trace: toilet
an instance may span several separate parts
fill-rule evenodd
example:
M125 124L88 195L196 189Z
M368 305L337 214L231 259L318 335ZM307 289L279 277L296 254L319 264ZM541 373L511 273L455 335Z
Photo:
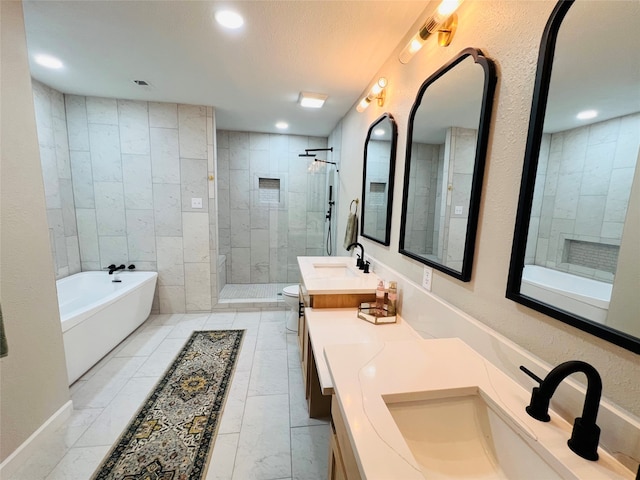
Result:
M286 325L287 330L297 332L298 325L299 305L299 285L291 285L283 288L282 294L285 304L289 310Z

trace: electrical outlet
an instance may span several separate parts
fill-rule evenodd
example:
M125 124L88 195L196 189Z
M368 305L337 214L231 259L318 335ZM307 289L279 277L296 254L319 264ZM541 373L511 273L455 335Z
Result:
M192 208L197 209L202 209L203 207L203 202L202 198L192 198L191 200L191 204Z
M422 286L428 291L430 292L431 290L432 278L432 272L433 272L432 268L428 267L425 266L423 272Z
M454 214L458 215L462 215L463 211L463 206L455 206L454 213Z

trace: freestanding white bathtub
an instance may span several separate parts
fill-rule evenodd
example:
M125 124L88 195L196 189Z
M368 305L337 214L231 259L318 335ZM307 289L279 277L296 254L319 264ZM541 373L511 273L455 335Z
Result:
M525 265L521 285L521 293L538 300L566 311L572 312L580 316L605 325L612 291L612 284L583 277L535 265Z
M114 275L99 271L86 271L56 281L68 375L69 386L146 320L151 310L157 277L157 272L123 272L118 275L120 283L113 283Z

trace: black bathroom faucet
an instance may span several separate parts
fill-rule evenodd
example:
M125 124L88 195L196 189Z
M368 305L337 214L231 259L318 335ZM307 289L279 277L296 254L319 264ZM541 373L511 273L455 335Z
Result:
M359 269L363 270L365 265L364 256L364 249L363 245L357 242L354 242L347 247L346 250L349 251L355 246L360 247L361 253L358 259L356 264Z
M119 270L125 270L125 268L126 268L124 264L119 265L121 266L116 267L115 264L112 264L108 266L109 271L109 275L110 275Z
M541 385L533 388L530 404L526 408L527 413L535 419L545 422L551 421L548 412L550 400L561 381L573 373L581 372L587 376L587 389L582 416L575 419L571 437L568 441L569 448L575 453L585 459L594 461L599 459L597 451L600 433L600 428L596 425L596 421L602 390L602 383L600 375L594 367L583 361L567 361L553 368L544 379L539 378L525 367L521 365L520 369L535 380Z

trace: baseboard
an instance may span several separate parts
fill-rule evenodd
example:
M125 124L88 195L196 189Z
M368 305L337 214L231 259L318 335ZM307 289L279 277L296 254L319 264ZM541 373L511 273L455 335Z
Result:
M53 432L62 425L70 417L73 410L73 404L70 399L57 411L48 419L23 443L0 464L0 478L2 479L11 477L29 458L39 450L47 434Z

